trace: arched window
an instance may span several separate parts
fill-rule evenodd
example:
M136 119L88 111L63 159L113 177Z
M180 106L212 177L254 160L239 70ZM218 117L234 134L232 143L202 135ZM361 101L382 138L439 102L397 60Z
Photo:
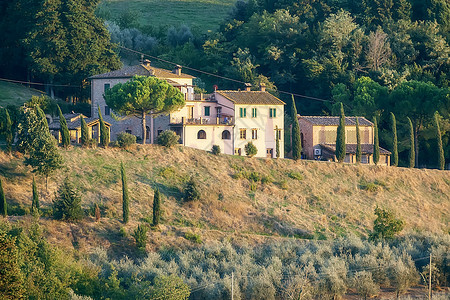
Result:
M199 132L198 130L197 139L206 139L206 132L204 130L200 130Z
M231 139L231 135L229 131L228 130L224 130L222 133L222 139L227 140Z

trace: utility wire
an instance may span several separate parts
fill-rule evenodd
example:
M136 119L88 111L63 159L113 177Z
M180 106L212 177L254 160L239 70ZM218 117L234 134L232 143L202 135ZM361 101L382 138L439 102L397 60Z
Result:
M29 84L36 85L40 85L45 86L45 85L57 87L67 87L78 88L82 86L75 86L68 84L70 85L52 84L48 84L35 82L25 81L13 80L4 78L0 78L0 81L2 81L16 83Z

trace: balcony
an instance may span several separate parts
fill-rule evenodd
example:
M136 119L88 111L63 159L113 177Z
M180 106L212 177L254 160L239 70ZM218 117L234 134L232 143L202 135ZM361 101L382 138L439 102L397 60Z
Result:
M199 118L171 117L170 120L170 124L173 125L182 125L180 124L187 125L226 125L230 126L234 125L234 119L233 117L225 116L227 117L209 118Z

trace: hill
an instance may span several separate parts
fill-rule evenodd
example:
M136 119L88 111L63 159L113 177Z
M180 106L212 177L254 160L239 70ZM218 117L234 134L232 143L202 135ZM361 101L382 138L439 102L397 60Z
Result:
M22 85L8 82L0 81L0 106L5 107L9 105L14 105L19 106L31 99L31 96L38 96L42 95L42 92L34 89L28 88Z
M184 238L186 232L193 233L205 241L226 239L253 244L267 239L302 238L326 239L353 233L364 236L370 231L375 217L373 212L377 205L393 209L397 215L406 221L406 231L429 231L437 233L448 233L450 216L449 196L450 186L448 171L408 169L402 168L339 164L326 162L254 159L223 155L217 156L195 149L179 147L167 149L154 145L138 146L131 150L74 148L63 151L67 167L53 176L46 193L43 181L39 181L44 217L40 219L51 242L70 248L74 246L83 251L100 244L120 252L131 251L126 245L133 240L126 232L131 233L139 223L151 219L153 195L153 188L159 188L163 195L163 218L161 229L150 234L149 248L158 249L163 245L182 246L191 243ZM68 175L82 193L84 210L92 215L94 204L99 202L103 218L96 224L91 216L76 225L52 220L46 217L50 212L51 202L58 185ZM4 181L6 196L10 204L9 213L20 215L28 211L31 201L31 185L32 175L19 157L11 158L1 153L0 160L0 175ZM124 226L121 222L121 190L119 166L122 160L127 170L131 201L130 223ZM183 188L190 177L195 178L201 191L201 200L189 203L183 202ZM31 217L9 217L13 220L31 220Z
M133 0L129 1L117 0L103 0L98 8L107 15L108 19L116 20L125 12L129 11L137 14L137 22L142 26L152 26L156 28L165 26L169 27L173 26L178 27L181 25L187 25L201 33L205 33L209 30L215 30L226 17L236 0L170 0L166 1L152 0Z

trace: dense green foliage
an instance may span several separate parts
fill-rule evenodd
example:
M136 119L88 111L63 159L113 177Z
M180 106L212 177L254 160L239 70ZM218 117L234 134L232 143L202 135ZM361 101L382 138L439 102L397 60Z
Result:
M136 136L132 134L124 132L122 132L117 135L117 140L119 147L126 149L135 144L136 144Z
M125 83L120 83L115 85L110 89L105 92L105 98L107 105L111 107L114 111L122 115L129 116L135 116L141 118L142 126L142 140L144 145L146 138L146 115L156 116L174 111L184 106L185 103L183 94L176 88L171 85L166 81L155 77L138 76L134 76L131 80Z
M221 151L220 146L218 145L213 145L211 150L212 154L216 155L220 155Z
M32 203L31 212L34 213L38 213L40 208L39 197L39 195L35 179L35 177L33 177L32 186Z
M404 228L404 221L395 217L395 214L390 210L377 207L375 209L375 214L377 217L374 222L373 232L371 233L370 238L374 240L379 239L391 239Z
M395 115L391 112L390 115L390 124L392 135L392 146L391 153L392 151L391 160L391 166L398 166L398 144L397 131L397 127Z
M280 132L277 125L276 127L276 131L275 129L276 138L275 136L276 142L276 158L280 158L280 141L279 134Z
M184 200L190 202L188 201L192 201L199 200L201 195L200 191L197 185L197 183L193 177L191 177L191 179L187 182L185 187L184 190Z
M248 142L244 147L245 152L248 157L252 157L257 154L258 150L256 146L251 142Z
M375 116L373 121L374 125L374 129L373 127L374 132L374 136L373 155L373 160L376 165L378 164L380 157L379 136L378 138L378 124L377 119Z
M302 147L301 142L301 135L297 117L297 111L294 97L292 96L291 108L292 130L292 157L295 161L301 158Z
M440 170L444 170L445 166L445 160L441 134L439 122L439 113L437 112L435 112L434 117L434 125L436 132L437 149L436 149L438 153L438 167Z
M360 118L356 117L356 138L357 142L356 151L356 162L359 163L361 162L362 151L361 150L361 141L360 132L359 123L359 119Z
M137 248L140 250L145 250L148 239L147 235L148 229L146 225L138 225L138 226L134 231L132 235L134 237L136 244Z
M129 199L128 190L127 179L125 170L123 162L121 162L120 170L121 174L122 190L122 204L123 222L126 223L129 221Z
M100 144L101 146L106 148L109 144L110 140L110 132L108 128L107 128L102 116L101 111L99 106L98 108L98 114L100 125Z
M171 147L179 143L180 138L174 131L168 130L166 130L160 134L157 138L157 144L161 145L162 146L170 148Z
M13 134L12 123L8 109L4 109L5 115L5 122L3 134L5 138L6 146L6 152L9 153L12 151Z
M89 140L90 140L88 127L85 120L83 116L80 116L81 124L81 139L80 141L82 146L85 147L87 146Z
M4 192L2 180L0 178L0 214L4 217L8 216L7 215L7 204L5 194Z
M159 189L156 189L154 193L153 206L153 218L152 222L153 226L157 226L159 224L161 216L161 195Z
M60 125L60 131L62 143L63 147L68 147L70 144L70 136L69 131L65 117L63 115L61 110L59 106L57 106L58 110L59 121Z
M53 214L55 219L60 220L70 221L71 222L81 220L83 216L83 212L81 206L81 197L78 191L68 177L66 177L61 185L59 186L57 196L53 202Z
M408 167L410 168L414 168L416 160L415 159L415 148L414 129L410 118L408 116L407 121L408 119L409 129L409 163Z
M342 163L344 161L346 154L346 147L345 126L345 117L343 105L344 104L340 103L340 114L339 125L337 129L336 142L336 146L335 155L337 160Z
M19 259L18 250L16 244L16 238L7 235L2 230L0 233L0 299L19 299L23 298L24 291L22 274L18 263Z

